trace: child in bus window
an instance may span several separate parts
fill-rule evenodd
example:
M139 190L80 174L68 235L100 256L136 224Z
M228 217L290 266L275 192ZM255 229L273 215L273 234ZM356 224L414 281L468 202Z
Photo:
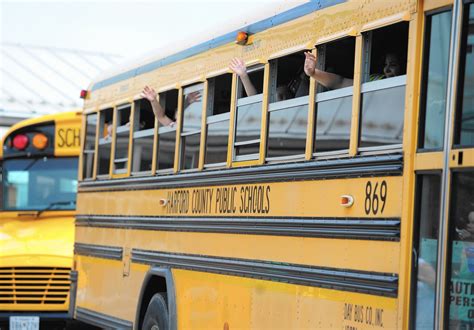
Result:
M145 86L140 96L149 100L152 106L153 111L155 115L158 120L162 125L171 127L175 127L176 123L175 118L172 119L165 115L165 111L158 101L157 98L157 94L154 89L148 86ZM198 90L194 92L190 93L185 97L183 108L185 109L193 103L201 100L201 94Z

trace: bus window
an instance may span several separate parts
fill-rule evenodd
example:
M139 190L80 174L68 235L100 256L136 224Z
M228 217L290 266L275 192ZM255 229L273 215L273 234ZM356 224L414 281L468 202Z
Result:
M437 13L426 17L425 53L423 73L422 93L420 111L419 147L423 149L440 149L443 147L447 91L448 67L450 40L451 20L452 14L450 10L445 12Z
M401 147L402 140L405 99L406 69L406 62L408 39L408 23L404 22L371 31L364 35L364 56L363 83L361 87L361 99L360 148L383 146Z
M317 64L318 68L324 71L338 75L347 82L338 88L331 90L318 83L315 110L315 133L314 148L313 152L318 153L331 152L345 150L349 149L352 112L352 101L353 89L352 84L354 73L355 41L354 37L349 37L343 39L331 42L317 47Z
M207 117L206 121L207 125L207 134L206 141L205 162L205 166L216 166L225 165L227 158L227 152L229 129L232 79L232 74L226 74L209 79L208 84L208 96Z
M416 212L416 224L414 234L414 248L416 260L414 260L413 275L413 305L414 312L412 315L413 329L434 329L435 299L435 290L439 228L441 176L437 174L423 174L417 176L417 202L418 208Z
M176 139L176 127L164 126L159 126L158 133L157 156L157 171L168 171L174 168L175 147ZM178 89L173 89L159 94L159 99L160 105L165 109L165 113L171 120L176 120L176 113L178 101Z
M285 157L304 154L306 145L306 137L309 85L309 80L303 69L305 56L303 52L293 54L271 61L270 66L270 101L268 119L269 127L268 132L267 155L267 159L270 160L274 157Z
M472 193L474 190L474 172L458 172L453 174L452 189L451 187L452 196L450 207L450 239L449 241L451 254L450 259L450 266L447 267L449 279L446 283L450 283L447 298L447 305L449 305L449 329L472 329L474 315L474 310L472 304L474 300L474 283L473 279L474 267L474 203L472 199Z
M98 156L98 166L97 173L99 176L108 175L110 167L111 147L112 138L111 140L112 129L113 121L112 123L113 113L113 109L109 108L101 111L100 114L99 135Z
M93 170L95 154L96 133L97 121L97 114L90 114L86 116L86 122L85 139L83 151L83 165L82 163L83 169L83 179L89 179L93 177Z
M239 160L258 159L262 113L263 87L263 66L257 66L246 69L250 79L257 92L256 95L247 96L245 90L239 78L238 91L237 108L234 145L234 159Z
M140 99L135 102L133 144L132 173L149 172L152 170L152 162L154 138L154 133L155 117L150 102L145 99Z
M116 174L122 174L127 172L128 158L129 145L130 131L130 126L131 104L125 104L117 107L116 113L117 117L116 124L117 122L116 133L114 162L113 173Z
M457 102L456 128L455 135L455 144L463 146L474 147L474 3L464 5L464 19L461 46L461 50L458 86L459 84L459 94Z
M183 89L183 119L181 137L181 149L180 165L181 169L194 169L198 167L199 163L200 138L201 134L202 105L203 87L203 83L201 83L188 86Z

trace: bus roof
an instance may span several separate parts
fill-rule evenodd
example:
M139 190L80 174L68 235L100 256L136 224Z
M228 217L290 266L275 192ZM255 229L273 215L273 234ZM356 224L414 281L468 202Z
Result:
M219 31L230 31L222 35L218 35L214 30L205 35L206 40L197 40L195 36L188 41L183 41L176 47L164 47L153 53L153 55L148 54L138 59L133 60L116 67L112 70L106 71L91 81L90 90L93 91L119 82L179 61L209 50L235 41L237 31L244 31L250 34L254 34L285 23L318 10L338 4L347 0L285 0L285 3L270 4L261 12L249 13L249 16L237 19L228 23L224 28L219 28Z

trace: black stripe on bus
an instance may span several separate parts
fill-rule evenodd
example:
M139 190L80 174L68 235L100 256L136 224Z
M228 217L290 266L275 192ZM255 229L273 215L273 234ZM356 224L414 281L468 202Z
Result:
M132 262L156 266L161 266L228 275L254 278L266 280L345 291L355 292L381 296L397 297L398 291L398 275L328 268L316 267L288 263L226 258L209 256L197 255L175 254L162 252L132 249Z
M120 247L115 247L96 245L87 244L79 243L75 243L74 250L75 254L77 254L101 258L117 260L122 260L123 249Z
M188 217L141 217L77 215L76 220L76 226L85 227L94 227L144 230L197 232L265 235L309 237L376 240L387 241L400 241L400 219L395 218L389 219L348 218L340 219L304 218L258 218Z
M77 306L76 311L76 319L83 322L97 326L103 329L133 329L133 323L129 321L124 320L108 315Z
M212 170L199 172L149 176L145 177L134 177L118 179L90 181L79 182L79 192L96 191L125 190L146 190L162 188L175 188L222 185L231 184L245 184L267 182L325 179L334 178L346 178L401 175L403 168L403 157L400 153L391 155L365 156L342 159L335 159L320 161L313 161L294 163L278 164L252 167Z

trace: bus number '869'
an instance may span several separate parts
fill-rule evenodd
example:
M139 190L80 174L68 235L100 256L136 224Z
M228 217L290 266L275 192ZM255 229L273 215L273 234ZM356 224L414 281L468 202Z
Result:
M381 183L368 181L365 188L365 200L364 204L365 208L365 212L368 216L371 213L375 215L379 213L383 213L386 204L388 188L387 184L384 179Z

